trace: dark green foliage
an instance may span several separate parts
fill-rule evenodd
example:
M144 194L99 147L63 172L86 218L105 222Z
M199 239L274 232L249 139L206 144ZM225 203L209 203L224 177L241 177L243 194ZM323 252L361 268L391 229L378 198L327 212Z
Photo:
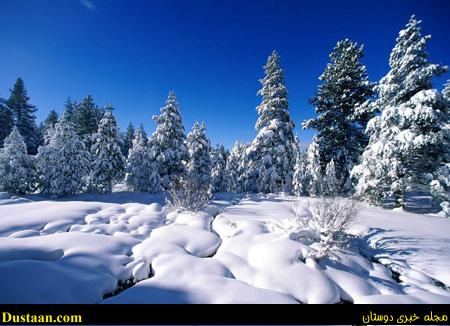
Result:
M0 99L0 147L3 146L4 139L9 135L12 130L13 124L13 116L11 111L7 105L5 99L1 98Z
M75 125L76 131L82 138L85 143L87 149L89 150L92 144L91 138L93 134L97 132L99 123L103 115L104 110L100 108L95 104L94 100L91 95L87 95L80 103L75 106L73 117L73 121Z
M10 92L10 96L7 102L7 104L13 116L13 120L24 140L27 147L28 153L33 155L37 153L37 149L41 140L40 132L35 122L36 118L34 114L37 110L36 107L30 104L26 89L22 79L19 77Z
M132 148L133 142L133 140L135 136L135 129L132 123L130 122L125 133L125 134L122 135L123 143L122 148L122 152L125 157L127 157L129 152L129 149Z
M363 55L363 46L346 39L338 42L330 56L330 61L325 70L319 78L322 82L316 95L309 102L316 107L317 118L305 121L303 127L317 130L320 153L320 163L322 172L325 172L325 166L334 159L337 175L342 187L349 176L349 172L354 164L356 164L361 153L367 144L367 140L364 131L369 119L373 117L373 113L368 110L358 110L368 99L374 95L374 84L369 82L365 66L359 62ZM341 189L345 191L350 189Z

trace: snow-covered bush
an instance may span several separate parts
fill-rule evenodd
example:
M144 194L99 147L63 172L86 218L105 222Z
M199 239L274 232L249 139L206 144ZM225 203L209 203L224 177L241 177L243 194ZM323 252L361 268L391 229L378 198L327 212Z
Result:
M295 239L310 246L316 250L310 257L316 259L320 259L326 256L333 257L333 253L338 250L345 247L348 237L347 231L358 215L359 211L359 204L356 200L331 196L333 197L322 197L318 198L312 202L307 201L307 210L308 214L302 214L303 211L299 209L298 202L294 202L293 206L294 216L291 222L297 225L293 234Z
M181 175L172 178L169 191L169 196L167 199L168 205L173 209L189 211L197 211L205 207L209 202L212 196L212 190L210 184L202 183L198 178L191 174Z

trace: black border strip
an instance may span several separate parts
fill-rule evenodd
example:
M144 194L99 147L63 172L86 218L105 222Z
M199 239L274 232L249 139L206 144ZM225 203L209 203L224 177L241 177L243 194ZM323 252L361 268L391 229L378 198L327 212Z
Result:
M16 323L3 320L3 312L18 316L35 315L82 315L82 325L306 325L325 325L329 324L340 325L362 325L366 324L377 325L401 324L414 325L449 325L450 305L355 305L349 304L327 305L192 305L185 304L173 305L140 305L134 304L118 305L99 304L101 305L0 305L0 324L37 324L23 321ZM435 316L430 319L431 313ZM440 322L436 317L441 317Z

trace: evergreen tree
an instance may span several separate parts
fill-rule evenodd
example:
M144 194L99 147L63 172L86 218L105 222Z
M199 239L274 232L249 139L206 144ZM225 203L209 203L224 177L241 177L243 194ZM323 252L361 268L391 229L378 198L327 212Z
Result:
M212 166L211 175L211 182L214 192L221 192L226 191L226 173L227 153L224 146L217 146L217 148L212 150L211 153Z
M364 131L368 121L373 115L372 110L362 110L361 106L366 103L368 99L374 95L374 84L370 83L368 79L366 68L360 61L363 56L363 46L346 39L338 42L330 56L330 61L325 70L319 78L322 82L317 93L309 102L316 107L317 118L308 120L303 124L303 128L312 128L318 131L318 140L320 147L320 160L322 171L331 160L334 161L337 177L341 180L345 180L349 177L351 168L357 161L368 141ZM342 189L343 192L350 189Z
M249 164L248 166L247 189L251 191L256 186L263 183L258 181L260 171L266 171L269 175L268 179L271 183L265 187L264 192L290 191L292 186L293 169L295 164L295 156L296 146L293 132L294 124L291 119L288 106L287 92L284 81L284 73L279 64L279 56L274 50L264 67L265 73L265 77L260 80L262 87L258 94L262 96L262 103L256 108L259 115L256 125L257 135L252 143L248 153ZM264 168L260 167L264 164Z
M46 119L41 123L40 127L41 133L44 139L43 140L44 145L48 144L52 136L54 129L55 124L58 122L58 115L56 111L55 110L51 110L48 115Z
M142 125L136 132L132 147L130 148L126 166L126 174L125 181L130 190L135 191L148 192L155 193L160 191L160 179L156 162L152 161L150 151L148 147L146 136Z
M64 106L64 110L63 111L65 115L67 121L74 123L75 121L75 113L78 104L69 97L66 101Z
M125 157L127 157L129 153L129 151L133 146L133 141L135 138L135 129L132 123L130 122L125 133L122 138L123 140L122 152ZM145 140L144 138L141 140Z
M236 142L233 147L228 157L225 170L226 172L226 187L229 192L240 193L244 192L244 171L246 170L245 163L245 151L247 147L244 143L240 142Z
M35 122L36 118L34 114L36 111L36 107L30 104L26 89L22 79L19 77L10 92L10 96L7 102L7 104L13 115L13 120L24 140L29 154L36 154L41 138L40 132Z
M55 110L51 110L48 115L46 119L45 119L43 123L44 127L45 128L54 127L56 123L57 123L59 118L57 113Z
M363 154L361 164L354 168L353 175L359 180L356 189L358 194L373 203L382 204L387 197L394 197L396 207L404 207L404 200L405 192L412 190L424 190L433 193L429 188L438 181L438 172L442 165L449 161L449 127L448 110L442 97L436 90L432 89L431 78L445 72L447 68L428 62L425 46L430 36L421 36L420 22L413 15L404 29L400 32L389 60L391 69L387 75L381 79L379 86L379 97L373 104L381 110L381 115L373 118L369 122L367 129L370 136L369 144Z
M26 145L23 138L20 134L18 128L14 126L9 136L5 138L3 147L0 151L0 190L16 194L24 194L33 190L35 185L36 174L33 157L28 155L27 154Z
M334 161L333 159L327 164L326 168L325 179L324 191L325 189L326 194L331 195L336 195L338 192L340 188L340 183L337 177L336 172Z
M431 39L431 35L422 36L420 27L421 21L416 19L414 15L409 19L405 29L401 30L396 40L396 44L390 55L389 64L391 69L386 76L381 79L378 87L379 97L375 104L381 112L386 106L396 106L409 101L411 97L421 90L432 89L431 77L438 76L447 71L447 67L428 62L428 55L425 49L426 43Z
M185 144L186 137L184 132L184 128L182 118L176 96L174 92L170 92L167 99L165 106L161 108L161 114L158 116L153 116L153 120L157 123L157 127L151 138L150 143L152 155L159 165L159 174L161 177L161 183L164 188L168 189L172 178L178 175L185 173L184 163L188 157L187 150Z
M307 167L308 183L308 187L307 187L309 195L315 197L319 196L323 194L323 176L321 172L320 159L320 151L317 137L314 137L312 142L309 147L307 153Z
M87 95L82 101L81 103L77 104L73 113L73 119L77 133L82 138L86 145L86 149L90 150L92 145L92 136L97 132L99 125L101 119L104 111L97 106L94 101L91 95Z
M7 101L2 98L0 98L0 146L3 145L4 140L10 133L14 125L12 112L11 111L6 102Z
M47 145L39 147L37 158L37 165L40 177L40 186L43 193L50 194L55 197L79 193L86 184L87 179L90 167L90 154L85 148L84 144L76 132L73 123L68 120L69 116L64 113L60 120L55 124L54 131Z
M306 153L299 151L294 168L293 185L293 189L294 195L299 196L308 195L308 185L309 183L307 169L307 158Z
M90 177L90 189L95 192L106 193L110 193L115 182L120 182L124 176L125 160L121 149L122 143L115 118L110 110L105 112L99 124L98 132L92 136L93 144L91 150L93 157L93 162Z
M196 121L186 139L186 147L188 152L189 158L186 166L187 172L193 179L197 180L197 184L200 186L209 186L211 183L211 170L212 166L211 157L211 149L210 142L205 133L206 129L205 123L200 124Z

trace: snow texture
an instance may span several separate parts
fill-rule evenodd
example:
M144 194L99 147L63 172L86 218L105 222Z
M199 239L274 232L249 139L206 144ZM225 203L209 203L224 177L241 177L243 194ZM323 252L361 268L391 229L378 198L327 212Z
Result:
M125 192L115 192L107 195L77 195L59 200L49 200L44 196L31 195L17 203L16 197L4 193L0 194L0 288L2 303L315 303L337 303L343 301L359 303L450 303L450 292L444 287L450 285L450 279L447 272L450 267L448 235L450 231L449 219L365 206L357 222L351 229L352 234L359 235L353 246L338 252L335 258L312 259L310 254L315 252L317 243L300 241L294 220L298 216L306 217L311 213L303 198L279 196L254 195L241 198L229 193L218 194L208 207L195 213L168 210L161 195ZM131 287L117 291L125 282L131 282ZM392 276L394 272L399 274L399 280Z

